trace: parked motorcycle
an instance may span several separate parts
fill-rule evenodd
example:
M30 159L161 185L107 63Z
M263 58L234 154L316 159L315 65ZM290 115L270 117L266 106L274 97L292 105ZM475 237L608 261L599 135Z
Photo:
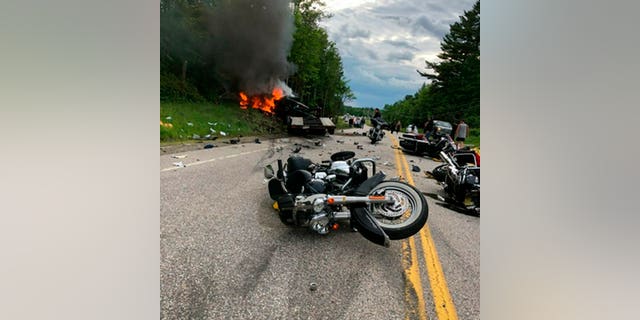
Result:
M440 183L443 185L445 194L444 200L454 204L479 215L480 213L480 167L459 164L448 154L444 152L440 152L440 158L445 162L444 173L444 181Z
M371 120L372 124L373 127L369 129L368 136L370 139L372 144L375 144L383 139L385 134L384 129L388 127L388 125L385 121L380 118L375 118Z
M274 206L278 211L279 217L284 224L308 228L320 234L326 234L338 228L341 223L346 222L367 239L379 245L389 246L389 241L407 238L417 233L426 223L428 216L428 206L425 197L414 186L395 180L385 180L386 176L382 171L376 172L375 160L368 158L354 159L355 153L351 151L342 151L332 155L331 160L316 164L302 157L290 156L284 165L282 160L277 160L278 168L276 172L270 164L264 168L264 176L269 179L268 186L271 199L275 200Z

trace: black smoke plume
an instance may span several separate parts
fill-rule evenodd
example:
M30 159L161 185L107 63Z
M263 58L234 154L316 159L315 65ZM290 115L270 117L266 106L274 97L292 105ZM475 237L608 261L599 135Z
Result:
M282 81L295 72L294 65L288 62L287 59L293 40L294 22L289 0L222 0L217 3L210 21L210 25L213 38L213 54L219 75L223 78L228 90L233 92L242 91L250 96L260 94L269 94L276 85L285 85ZM285 93L291 89L284 87Z

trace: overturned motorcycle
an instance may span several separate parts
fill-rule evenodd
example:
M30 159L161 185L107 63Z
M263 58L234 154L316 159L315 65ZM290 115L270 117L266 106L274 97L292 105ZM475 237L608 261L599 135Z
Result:
M325 234L337 229L340 223L347 222L367 239L379 245L389 246L389 241L407 238L417 233L426 223L428 216L428 206L425 197L411 185L395 180L385 180L386 176L383 172L376 172L375 161L369 158L353 159L356 153L349 151L342 151L332 155L331 160L316 164L307 159L297 156L290 156L284 165L282 160L277 160L278 168L276 172L270 164L264 168L265 177L269 179L268 186L271 199L275 200L274 206L278 211L279 217L284 224L308 228L320 234Z
M440 171L434 170L432 174L444 187L445 196L442 200L453 204L475 214L480 215L480 168L470 164L460 165L451 155L441 151L440 158L446 163L438 168ZM470 158L475 159L472 154ZM457 158L461 158L458 154Z

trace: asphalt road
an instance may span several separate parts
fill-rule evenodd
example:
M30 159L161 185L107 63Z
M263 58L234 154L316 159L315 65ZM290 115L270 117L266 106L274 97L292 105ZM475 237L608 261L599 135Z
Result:
M480 317L479 217L471 216L447 208L434 197L442 188L423 174L440 163L425 158L403 154L392 147L396 140L388 134L382 142L372 146L366 136L350 134L364 129L351 129L322 139L319 146L304 138L292 138L231 145L172 154L161 155L161 235L161 319L170 319L476 319ZM288 158L296 144L304 145L299 154L314 161L327 160L332 153L343 150L356 151L356 157L380 157L376 164L389 176L401 176L426 194L429 207L429 220L421 232L407 240L395 241L387 248L373 244L346 226L325 236L303 229L290 228L281 223L272 207L262 169L264 165ZM418 165L421 170L407 175L405 167L411 170L411 165ZM311 283L316 284L316 290L311 290ZM181 161L186 167L175 166ZM356 141L364 150L357 149Z

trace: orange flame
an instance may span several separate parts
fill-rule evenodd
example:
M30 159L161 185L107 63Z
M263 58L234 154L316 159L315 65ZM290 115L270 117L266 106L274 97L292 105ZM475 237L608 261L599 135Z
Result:
M240 108L246 109L250 106L254 109L258 109L273 115L275 111L275 102L283 98L284 97L283 90L277 87L272 90L271 95L264 94L262 95L257 95L249 97L243 92L239 92L240 100Z

